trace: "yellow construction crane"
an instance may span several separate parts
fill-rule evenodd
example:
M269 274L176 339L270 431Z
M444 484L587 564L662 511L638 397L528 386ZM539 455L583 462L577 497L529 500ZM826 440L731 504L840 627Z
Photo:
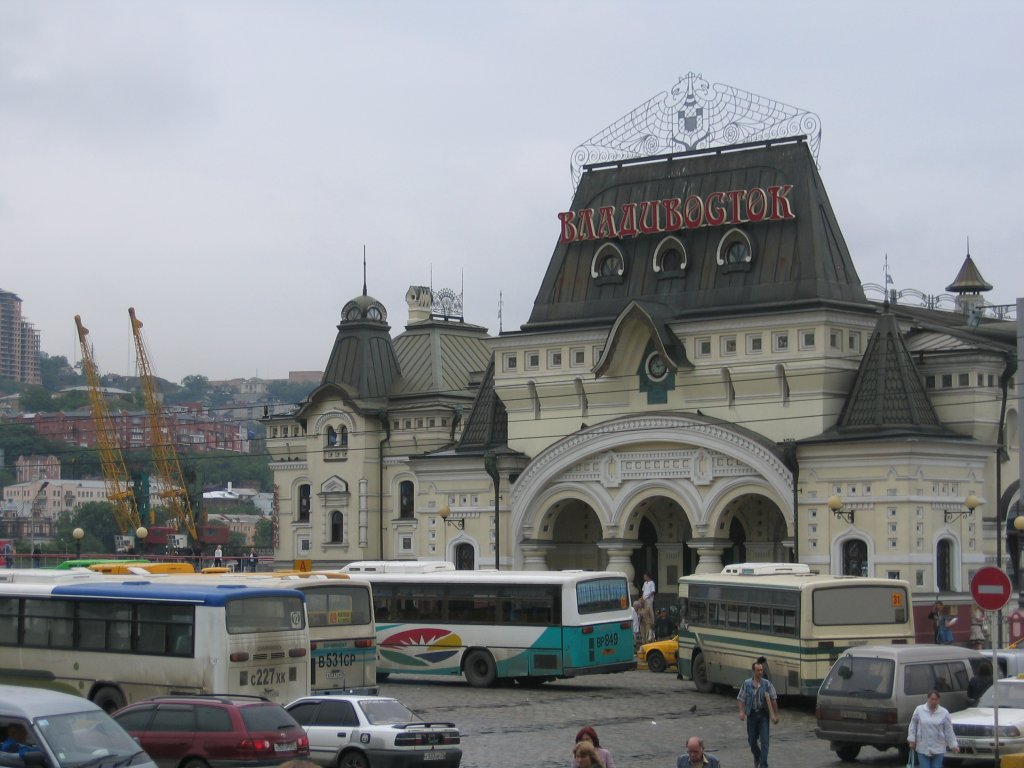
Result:
M170 428L165 419L142 333L143 324L136 316L134 306L129 311L136 350L137 366L149 420L154 464L164 487L157 495L170 506L172 520L187 531L195 542L201 543L196 527L193 513L176 450L174 446Z
M115 519L121 534L133 535L141 523L134 494L121 450L101 388L101 383L90 345L86 338L89 332L82 323L80 316L76 314L75 319L82 352L82 366L88 383L90 403L107 496L114 509Z

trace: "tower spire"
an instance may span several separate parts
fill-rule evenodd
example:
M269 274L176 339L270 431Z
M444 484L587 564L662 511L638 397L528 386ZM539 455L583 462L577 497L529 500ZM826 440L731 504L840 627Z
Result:
M367 290L366 267L366 247L364 243L363 250L363 278L364 276L363 284L363 288L362 295L365 296L367 295Z

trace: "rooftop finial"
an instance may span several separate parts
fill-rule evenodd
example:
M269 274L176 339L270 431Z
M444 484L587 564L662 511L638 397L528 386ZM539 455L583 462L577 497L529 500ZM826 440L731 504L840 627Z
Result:
M886 252L884 262L885 290L884 304L885 308L888 308L890 301L890 294L895 298L895 289L889 287L895 284L890 272L888 262L888 256Z
M367 296L366 265L366 247L364 243L363 250L363 270L364 276L362 296Z

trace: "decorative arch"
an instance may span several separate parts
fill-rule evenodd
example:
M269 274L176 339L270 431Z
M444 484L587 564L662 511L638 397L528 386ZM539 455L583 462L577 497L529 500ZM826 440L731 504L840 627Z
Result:
M771 498L781 511L789 534L793 536L792 474L774 445L740 428L695 416L656 414L652 415L633 415L606 422L570 435L540 452L520 475L512 490L510 501L510 528L514 535L531 537L553 499L568 488L557 479L578 464L590 461L607 452L621 451L633 444L648 443L655 433L660 444L708 449L749 467L748 484L752 476L760 478L755 491ZM600 483L590 482L572 486L572 496L588 501L608 528L607 535L618 536L614 513L616 506Z
M934 559L935 567L933 571L932 585L935 592L962 592L962 544L959 535L946 524L934 535L931 552Z
M331 409L323 413L316 418L313 423L313 434L321 434L326 431L325 426L329 425L336 429L337 434L341 432L343 427L346 434L350 432L354 429L355 425L351 415L343 411L336 409Z
M725 232L720 240L716 254L716 260L722 271L749 271L753 253L753 244L749 236L741 229L734 227Z
M688 259L686 249L680 240L674 236L667 236L659 243L654 253L652 261L652 269L660 277L679 277L685 274Z
M551 539L559 505L565 502L580 502L588 505L595 513L602 526L603 537L615 536L610 526L615 517L613 500L608 492L600 486L590 486L574 483L559 483L548 488L536 499L531 516L523 521L522 525L531 532L531 538L544 539ZM517 530L515 522L512 531Z
M605 243L595 252L591 266L591 277L595 279L622 282L625 271L625 257L621 249L615 243Z

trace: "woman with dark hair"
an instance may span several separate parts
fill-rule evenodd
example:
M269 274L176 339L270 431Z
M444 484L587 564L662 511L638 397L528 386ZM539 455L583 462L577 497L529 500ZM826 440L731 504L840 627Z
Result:
M908 731L908 742L910 749L916 752L920 768L941 768L944 756L949 750L956 754L960 751L950 718L950 712L939 704L940 696L939 692L933 689L928 695L926 703L919 705L914 711Z
M600 764L605 768L616 768L614 760L610 752L606 749L601 747L598 735L594 729L589 726L585 726L578 731L575 738L575 743L573 751L572 768L586 768L585 766L581 766L577 758L577 751L576 746L585 741L591 743L600 760Z

